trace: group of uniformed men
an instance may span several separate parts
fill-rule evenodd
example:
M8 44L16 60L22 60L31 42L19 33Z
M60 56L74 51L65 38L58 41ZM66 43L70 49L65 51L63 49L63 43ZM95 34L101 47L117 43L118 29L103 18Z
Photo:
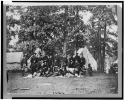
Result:
M92 68L90 64L88 65L88 69L85 68L85 63L86 61L84 57L83 58L83 54L82 57L78 56L78 54L77 52L75 57L74 58L72 54L71 57L69 59L65 58L61 59L61 57L57 56L48 55L42 56L41 54L38 58L36 55L36 53L33 53L33 54L30 61L31 61L31 65L30 67L32 75L37 72L38 73L40 73L40 76L44 76L48 77L54 75L54 76L58 76L62 75L63 76L67 74L65 73L70 73L75 76L86 75L86 71L88 71L89 76L92 76ZM26 54L25 52L24 57L22 61L24 62L22 63L26 65L24 66L27 66L27 60L26 60L28 57L28 53Z

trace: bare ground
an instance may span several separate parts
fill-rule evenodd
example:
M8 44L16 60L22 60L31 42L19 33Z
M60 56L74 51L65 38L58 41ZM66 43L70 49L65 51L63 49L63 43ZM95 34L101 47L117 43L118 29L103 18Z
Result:
M25 78L20 75L20 73L9 73L9 78L7 92L8 90L8 93L16 94L14 93L25 94L35 94L33 95L42 94L94 94L117 94L117 90L118 86L117 77L116 75L112 75L103 73L93 73L93 75L92 77L86 76L78 78L76 77L69 77L67 76L59 78L57 77L43 77L29 78ZM24 89L26 90L22 89L22 90L18 88L26 88Z

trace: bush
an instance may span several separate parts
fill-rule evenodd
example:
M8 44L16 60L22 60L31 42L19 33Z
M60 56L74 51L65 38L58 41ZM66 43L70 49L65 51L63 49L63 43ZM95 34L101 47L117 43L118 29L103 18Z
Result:
M34 40L30 41L27 41L21 42L17 44L16 51L19 52L24 51L24 49L25 49L27 44L29 44L29 49L32 50L32 47L33 45L37 46L41 45L37 42L39 41L35 41Z

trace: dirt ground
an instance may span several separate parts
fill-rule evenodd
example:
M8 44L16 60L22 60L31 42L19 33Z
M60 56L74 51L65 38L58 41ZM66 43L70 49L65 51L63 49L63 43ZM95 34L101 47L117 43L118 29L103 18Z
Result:
M8 93L16 94L14 93L25 94L34 94L32 95L41 94L94 94L92 93L99 94L116 94L117 92L118 85L117 84L117 77L116 75L112 75L104 73L93 73L93 76L89 77L90 76L84 76L79 78L77 77L66 76L64 77L44 77L26 78L22 77L20 73L9 73L9 78L7 92L8 90ZM23 88L24 89L19 89L19 88Z

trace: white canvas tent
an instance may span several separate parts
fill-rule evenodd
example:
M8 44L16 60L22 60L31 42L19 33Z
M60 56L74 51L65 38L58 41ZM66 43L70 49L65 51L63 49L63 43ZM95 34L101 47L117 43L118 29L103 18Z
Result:
M9 70L16 70L22 68L20 66L20 62L23 56L23 52L9 52L11 53L6 53L6 69Z
M23 52L13 52L9 53L6 53L6 63L7 69L11 69L9 70L15 69L19 69L20 67L20 63L23 57ZM31 64L30 59L32 58L29 58L27 62L28 62L28 67L29 69Z
M23 52L9 52L11 53L6 53L6 62L9 63L20 63L21 60L23 56Z
M83 52L83 55L86 61L85 67L88 68L88 64L90 63L93 70L96 71L97 71L97 62L96 61L91 54L87 48L88 47L83 47L85 48L80 48L77 52L80 56Z

